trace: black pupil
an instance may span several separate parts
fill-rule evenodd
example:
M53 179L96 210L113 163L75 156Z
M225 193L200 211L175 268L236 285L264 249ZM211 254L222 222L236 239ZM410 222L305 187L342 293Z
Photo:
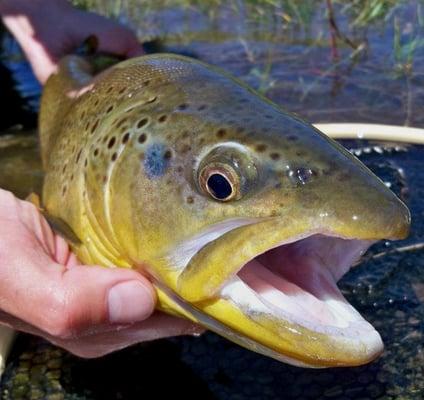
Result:
M232 187L228 181L223 175L219 174L213 174L209 176L207 181L207 185L210 192L214 197L218 199L223 200L229 197L232 193Z

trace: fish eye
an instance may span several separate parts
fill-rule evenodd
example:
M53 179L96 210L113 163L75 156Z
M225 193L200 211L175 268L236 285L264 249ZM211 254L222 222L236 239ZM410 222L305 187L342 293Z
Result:
M221 201L229 201L235 199L239 191L238 188L239 180L234 170L230 166L224 165L215 165L203 167L199 177L199 183L202 190L216 200Z
M228 144L213 148L209 153L204 155L193 172L197 188L202 194L216 201L223 202L236 201L250 194L254 190L258 175L258 171L254 160L248 151Z

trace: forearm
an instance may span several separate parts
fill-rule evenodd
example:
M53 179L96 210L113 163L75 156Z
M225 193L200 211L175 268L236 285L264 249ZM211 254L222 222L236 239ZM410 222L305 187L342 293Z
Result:
M73 7L71 3L65 0L0 0L0 14L5 25L19 43L30 63L38 79L43 84L56 69L58 60L62 57L75 49L90 35L95 35L99 41L99 50L129 57L142 54L142 49L135 36L128 28L94 13L82 11Z

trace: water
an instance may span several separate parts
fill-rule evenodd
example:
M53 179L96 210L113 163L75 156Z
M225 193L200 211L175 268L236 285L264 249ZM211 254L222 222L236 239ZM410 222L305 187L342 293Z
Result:
M134 2L103 1L90 1L104 13L118 15L125 23L134 25L140 38L159 38L164 49L192 55L207 62L224 68L286 108L314 122L373 122L424 127L424 3L420 1L398 2L333 2L335 25L329 23L327 2L264 1L195 2L181 1L146 1L137 7ZM65 399L140 399L149 391L157 398L164 397L171 388L174 397L216 399L422 399L424 395L424 226L422 148L414 146L396 148L390 144L374 150L372 143L348 142L345 146L357 149L363 160L405 200L411 209L413 221L411 236L405 241L379 244L371 252L374 256L347 274L341 282L341 288L350 301L380 332L386 345L385 353L379 360L364 367L321 370L307 370L291 367L245 350L211 333L198 338L179 338L140 345L97 360L80 360L64 353L47 353L64 360L55 384L43 381L46 393L58 393ZM29 188L36 190L40 183L40 170L36 155L36 141L27 137L22 144L14 133L0 152L3 165L20 165L14 180L4 167L0 184L16 191L22 197ZM51 350L22 336L12 355L3 389L10 388L24 352L35 348L41 355ZM377 11L368 4L384 4ZM37 368L39 361L34 361L30 369Z

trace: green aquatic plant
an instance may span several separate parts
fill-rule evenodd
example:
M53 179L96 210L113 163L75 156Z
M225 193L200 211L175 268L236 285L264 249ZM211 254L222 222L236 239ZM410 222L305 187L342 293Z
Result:
M422 13L422 9L418 4L417 9L417 24L415 29L410 26L403 29L400 25L399 19L395 17L394 20L393 52L393 56L395 64L395 73L402 75L408 75L412 72L414 57L418 50L422 49L424 46L424 38L421 31L424 26Z
M378 21L385 20L390 15L394 8L405 1L399 0L355 0L346 2L345 0L336 0L335 2L342 6L342 12L351 15L351 25L358 27L365 27Z

